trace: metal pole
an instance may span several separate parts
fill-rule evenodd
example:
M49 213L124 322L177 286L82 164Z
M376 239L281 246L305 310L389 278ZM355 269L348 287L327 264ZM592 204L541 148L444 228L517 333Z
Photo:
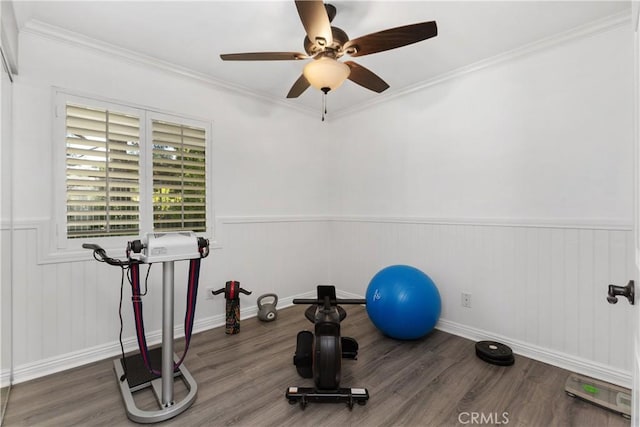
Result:
M163 264L163 310L162 315L163 319L162 334L162 403L165 408L173 405L174 359L173 361L174 327L174 261L165 261Z

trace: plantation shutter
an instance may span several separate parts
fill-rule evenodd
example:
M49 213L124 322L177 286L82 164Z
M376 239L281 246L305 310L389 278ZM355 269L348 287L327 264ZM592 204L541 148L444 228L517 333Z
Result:
M89 108L71 104L66 105L66 177L67 199L67 238L131 235L139 232L139 118L105 109Z
M205 129L157 120L152 120L153 155L153 217L154 231L178 231L182 230L201 231L206 231L206 185L205 162L206 157L205 136Z

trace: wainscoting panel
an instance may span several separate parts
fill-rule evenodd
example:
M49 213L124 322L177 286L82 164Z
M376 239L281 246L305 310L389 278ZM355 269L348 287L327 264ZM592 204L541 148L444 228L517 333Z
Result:
M330 278L337 287L353 294L364 295L369 281L377 271L386 266L396 264L412 265L424 271L437 283L442 299L441 326L455 325L455 332L477 337L486 331L485 339L499 337L519 348L529 348L533 352L557 355L559 360L587 361L595 366L607 366L618 373L612 379L625 383L631 378L633 345L631 324L633 309L624 299L614 306L606 302L607 284L624 284L633 277L633 233L630 227L612 226L521 224L450 223L391 219L338 218L330 221ZM461 307L461 292L471 293L472 308Z
M14 267L14 337L13 356L15 383L119 354L118 338L120 325L118 314L121 276L120 269L85 258L81 261L70 262L68 256L59 260L54 256L41 257L42 262L38 262L37 242L46 241L46 236L37 236L47 227L41 223L22 224L15 230ZM327 221L310 218L263 218L259 220L227 217L219 219L216 228L216 249L202 262L195 325L197 331L224 324L225 299L222 295L207 299L207 289L220 289L229 280L239 280L244 288L254 291L251 296L241 295L242 318L256 314L256 298L266 292L277 292L281 299L279 306L290 304L293 297L305 295L318 284L327 282L328 248ZM149 294L143 298L145 324L149 345L160 340L162 271L160 265L153 265L148 280ZM182 336L185 306L188 263L178 261L175 265L175 336ZM125 325L123 335L126 349L136 349L130 287L125 277L122 315ZM141 283L148 267L144 265L141 269Z
M263 293L276 291L285 307L295 296L310 296L318 283L334 283L341 295L363 295L372 276L383 267L394 264L410 264L422 269L436 281L442 298L442 313L439 328L472 339L496 339L509 344L520 354L620 384L630 386L633 346L631 324L633 308L623 300L615 306L606 303L606 292L608 283L625 284L633 275L633 232L626 226L528 224L452 222L405 219L377 219L302 217L263 218L223 217L216 223L216 247L202 265L195 330L204 330L224 323L224 298L207 299L206 289L223 287L226 280L237 280L254 294L242 297L242 318L255 315L255 299ZM13 308L14 345L13 352L15 383L118 354L120 270L92 261L56 261L56 256L37 258L34 243L47 240L38 235L46 226L21 224L15 229ZM161 269L153 266L149 278L149 295L145 297L144 314L150 344L159 342L162 313L160 307ZM175 329L177 338L183 334L186 263L176 263ZM125 280L123 309L125 349L135 348L129 286ZM461 292L471 293L472 308L461 307Z

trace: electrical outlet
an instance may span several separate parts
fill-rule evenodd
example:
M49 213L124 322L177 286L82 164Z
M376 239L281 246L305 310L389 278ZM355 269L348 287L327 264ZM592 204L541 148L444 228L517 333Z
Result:
M213 288L207 288L206 291L206 299L212 299L214 298L213 291L215 291L215 289Z
M467 308L471 308L471 295L470 293L462 292L461 297L461 304L462 306Z

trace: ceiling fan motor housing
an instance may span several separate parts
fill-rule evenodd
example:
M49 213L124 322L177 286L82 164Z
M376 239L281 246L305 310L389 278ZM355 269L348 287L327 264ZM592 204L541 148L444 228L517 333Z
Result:
M341 57L344 53L342 50L343 45L349 40L349 38L345 31L337 27L331 27L332 32L333 42L330 46L326 46L318 41L312 42L306 35L304 41L304 46L306 53L310 56L314 56L322 52L331 52L333 57L337 58Z

